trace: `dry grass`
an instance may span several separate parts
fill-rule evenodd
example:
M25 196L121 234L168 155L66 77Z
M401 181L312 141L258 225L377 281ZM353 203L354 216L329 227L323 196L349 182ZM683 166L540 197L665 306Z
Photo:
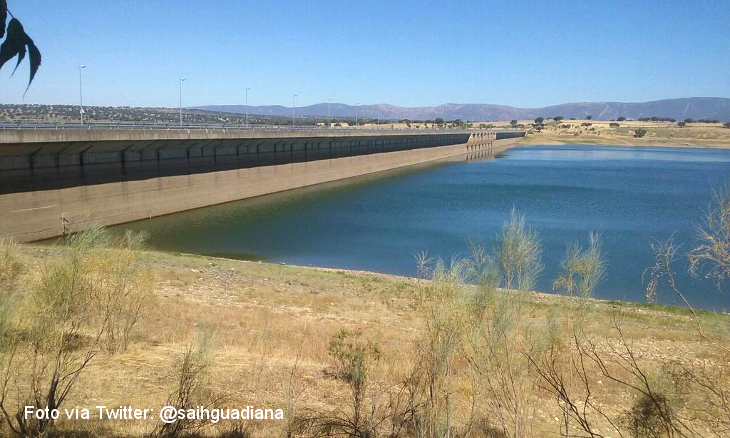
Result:
M393 386L414 365L415 341L423 335L424 323L419 306L418 282L414 279L358 272L298 267L145 251L141 257L153 274L153 287L141 320L132 332L129 350L113 355L100 355L82 376L66 403L67 407L124 406L160 409L175 388L174 362L196 336L199 323L211 324L217 329L209 382L214 392L224 394L227 407L257 406L283 409L292 367L297 363L297 380L302 391L296 408L328 412L348 404L347 384L334 376L327 348L332 337L342 328L357 329L379 344L383 355L372 374L375 386ZM700 340L689 314L670 308L588 300L591 316L585 331L603 337L609 343L617 339L611 331L612 315L619 311L624 333L628 336L642 364L651 369L671 361L689 365L715 363L722 355ZM525 293L526 304L523 310L526 323L533 327L547 327L549 318L568 317L579 306L575 299L545 294ZM530 394L540 402L533 413L536 435L557 434L559 410L547 393ZM59 256L59 248L24 246L20 252L26 267L23 283L30 284L42 265ZM118 421L102 423L114 433L137 435L152 431L156 422ZM599 387L606 390L603 401L618 413L630 398L626 392L602 382ZM282 435L283 421L256 421L248 425L255 436ZM725 316L702 314L708 332L727 323ZM88 427L92 423L60 421L60 429ZM453 383L459 392L469 393L468 381ZM457 406L455 422L465 415L469 406Z
M525 138L520 140L520 144L594 144L640 146L663 146L686 147L698 146L718 148L730 148L730 129L724 128L722 124L692 123L683 128L678 127L676 123L664 122L646 122L630 121L618 122L620 127L611 127L609 121L578 120L564 120L560 122L550 120L545 122L545 128L540 132L533 132ZM641 138L634 137L634 129L643 128L648 132ZM533 121L524 122L527 127ZM590 126L581 126L585 123L590 123Z

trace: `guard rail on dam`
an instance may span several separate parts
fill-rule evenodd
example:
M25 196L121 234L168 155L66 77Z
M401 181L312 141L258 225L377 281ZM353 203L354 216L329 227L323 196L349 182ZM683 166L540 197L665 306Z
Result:
M199 129L114 130L110 129L8 129L0 131L0 236L11 236L19 241L40 240L79 230L94 224L111 225L326 182L467 154L489 155L514 142L514 138L524 136L524 131L503 131L319 129L275 130Z

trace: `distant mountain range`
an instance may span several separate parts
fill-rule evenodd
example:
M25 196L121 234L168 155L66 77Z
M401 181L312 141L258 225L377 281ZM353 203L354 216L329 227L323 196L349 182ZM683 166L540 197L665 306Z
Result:
M693 97L641 102L591 102L569 103L538 108L521 108L503 105L485 104L446 104L430 107L403 107L387 104L353 106L339 103L329 103L329 113L332 117L349 118L355 117L388 119L431 120L438 118L449 120L460 119L466 121L502 121L516 119L521 120L557 116L583 118L590 114L595 120L611 120L622 116L632 119L647 117L673 118L679 120L690 119L715 119L723 121L730 121L730 98L704 97ZM272 106L248 106L249 114L272 116L291 116L292 108L273 104ZM328 103L322 103L295 108L297 116L324 117L328 116ZM247 108L243 105L209 105L195 108L201 110L232 113L244 113Z

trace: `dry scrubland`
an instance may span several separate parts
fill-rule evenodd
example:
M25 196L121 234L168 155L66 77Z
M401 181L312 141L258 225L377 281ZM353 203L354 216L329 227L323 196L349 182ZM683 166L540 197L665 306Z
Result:
M471 257L439 265L422 253L415 264L423 279L163 253L140 250L141 237L130 234L113 243L102 229L77 235L68 247L18 246L4 244L0 253L0 404L8 414L0 422L0 430L10 435L8 424L30 436L36 434L188 436L194 434L236 436L478 436L507 437L558 436L728 436L730 424L728 366L729 316L670 307L591 300L604 271L599 239L592 238L589 248L570 246L556 287L571 297L528 292L540 267L538 239L515 213L505 227L500 246L490 249L474 245ZM183 422L164 429L158 421L59 421L55 424L19 423L13 416L18 402L44 406L49 400L64 407L128 406L159 409L162 405L283 408L286 420L207 423ZM719 280L728 274L728 201L709 215L707 248L698 248L694 260ZM660 291L671 276L672 245L656 246L657 264L652 271L650 292Z
M531 130L534 120L520 120L517 124L523 126L529 131L527 136L518 142L524 145L582 144L620 145L633 146L656 146L726 148L730 148L730 130L721 123L690 123L683 127L679 127L676 122L658 122L624 121L619 122L587 120L562 120L558 122L547 118L541 131ZM508 120L499 122L470 122L471 127L476 128L482 126L498 129L513 129ZM384 126L401 129L408 128L430 128L434 125L420 123L390 123ZM635 135L637 129L646 129L646 134L638 139ZM366 124L365 127L374 127L374 124ZM610 126L617 122L619 126Z
M568 144L572 143L589 144L622 145L633 145L696 146L722 148L730 148L730 129L723 127L722 123L711 124L707 123L692 123L680 128L677 123L628 121L617 122L586 120L563 120L559 122L549 119L545 123L544 129L540 132L533 131L525 138L521 140L519 144ZM640 128L646 130L646 134L640 138L635 137L635 131ZM520 121L526 126L530 126L534 121ZM611 123L618 123L619 127L610 127Z

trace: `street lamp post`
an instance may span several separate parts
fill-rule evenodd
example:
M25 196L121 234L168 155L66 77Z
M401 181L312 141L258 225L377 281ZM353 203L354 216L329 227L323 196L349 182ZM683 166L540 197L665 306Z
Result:
M355 126L357 129L358 125L358 113L359 103L356 103L355 110L355 122L356 122Z
M328 103L327 106L328 112L327 123L328 127L331 127L331 119L330 110L330 106L332 102L332 99L328 99Z
M294 94L292 95L293 99L293 103L292 112L293 110L292 117L292 126L295 127L295 116L296 100L297 94Z
M245 99L246 103L245 108L245 123L247 130L248 128L248 92L251 88L250 87L246 87L245 92Z
M84 65L79 65L79 86L80 108L80 113L81 125L83 125L83 116L84 112L83 107L82 83L82 75L81 73L82 69L86 68L86 66Z
M179 81L179 119L180 127L184 126L183 125L182 110L182 83L187 79L183 78L180 78Z

